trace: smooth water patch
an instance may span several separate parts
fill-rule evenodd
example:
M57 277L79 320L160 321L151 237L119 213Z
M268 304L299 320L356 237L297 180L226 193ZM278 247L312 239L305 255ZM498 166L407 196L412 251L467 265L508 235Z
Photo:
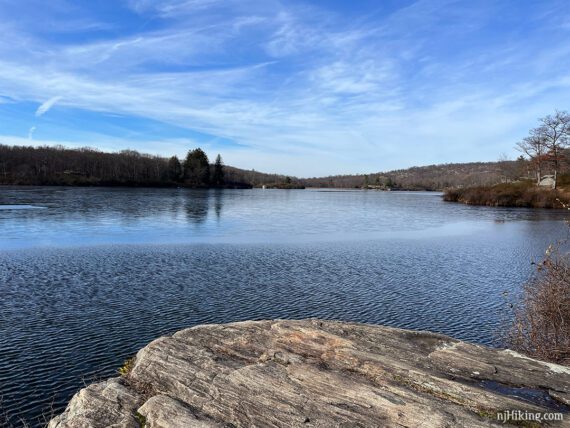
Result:
M559 412L570 413L570 406L563 403L552 398L548 390L524 387L517 387L490 380L485 380L480 382L480 386L485 389L500 393L501 394L518 399L521 399L531 404L533 404Z
M0 204L50 207L48 209L0 210L0 249L127 244L264 243L287 242L335 242L438 236L454 236L482 233L489 228L488 222L498 223L516 221L551 221L563 218L567 212L555 211L475 207L442 202L441 194L425 192L331 191L297 190L211 190L165 189L91 188L40 188L0 187Z
M43 209L47 207L43 207L31 205L22 204L14 205L15 204L9 205L1 205L0 203L0 210L18 210L39 209Z

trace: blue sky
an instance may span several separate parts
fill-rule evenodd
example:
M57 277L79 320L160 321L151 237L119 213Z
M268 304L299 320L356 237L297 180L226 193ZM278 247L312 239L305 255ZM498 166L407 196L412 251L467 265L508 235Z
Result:
M226 163L249 169L302 176L370 172L437 163L495 160L501 155L518 156L513 147L535 123L537 118L558 109L570 109L570 8L566 1L483 0L455 1L358 0L300 1L249 0L109 0L87 1L58 0L0 0L0 143L23 145L61 144L72 147L89 146L107 150L133 149L150 153L183 156L188 149L201 145L211 157L221 153Z

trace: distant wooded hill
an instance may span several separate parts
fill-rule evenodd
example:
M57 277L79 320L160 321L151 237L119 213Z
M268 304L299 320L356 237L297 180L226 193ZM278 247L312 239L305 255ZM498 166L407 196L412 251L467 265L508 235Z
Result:
M208 181L207 174L199 186L189 177L192 173L190 158L180 161L176 157L166 158L127 150L115 153L109 153L90 148L72 149L59 146L53 147L28 147L0 145L0 184L45 185L95 185L164 186L187 185L191 187L207 187L211 185L222 185L226 187L258 187L262 186L288 188L298 187L381 188L416 190L440 190L450 187L463 187L477 185L487 185L515 179L528 173L528 164L525 160L433 165L365 175L342 175L318 178L300 179L277 174L270 174L223 165L223 181L216 175L214 165L210 165L212 181ZM188 153L202 152L198 148Z
M451 187L463 187L479 185L490 185L505 181L511 181L528 174L526 161L520 159L516 161L481 162L432 165L370 174L350 175L344 175L316 178L302 179L301 183L309 187L361 188L360 187L413 190L441 190Z

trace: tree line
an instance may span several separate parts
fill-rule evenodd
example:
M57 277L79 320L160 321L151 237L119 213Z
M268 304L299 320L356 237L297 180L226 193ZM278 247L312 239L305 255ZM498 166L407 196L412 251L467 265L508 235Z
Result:
M31 147L0 145L0 184L64 185L112 185L152 186L220 187L224 186L239 187L250 187L249 183L240 180L239 174L232 173L231 180L226 180L224 162L219 154L214 161L211 165L205 152L199 148L190 150L182 162L175 156L168 159L158 156L144 154L131 150L125 150L114 153L103 152L92 148L69 149L62 146L48 147Z
M62 185L143 186L232 187L267 187L288 188L317 187L360 188L366 185L409 190L439 190L447 187L494 184L507 175L511 180L528 170L527 161L480 162L476 163L434 165L363 175L349 175L302 179L276 174L268 174L253 170L247 170L225 165L219 155L212 165L202 149L191 149L182 160L175 156L168 158L141 153L131 150L110 153L91 148L68 149L62 146L40 147L9 146L0 144L0 184Z
M461 187L491 185L505 180L503 176L508 175L508 180L514 179L527 171L525 159L516 161L510 160L491 162L452 163L418 167L367 174L343 175L315 178L301 179L300 182L308 187L353 188L378 188L396 190L441 190L452 187Z
M219 153L212 165L205 152L201 148L191 149L181 161L176 155L169 158L141 153L133 150L125 150L118 152L105 152L92 148L82 148L72 149L61 146L10 146L0 144L0 184L9 185L52 185L105 186L152 186L162 187L175 186L201 188L217 187L238 188L265 187L272 188L303 188L298 179L276 174L268 174L252 170L247 170L225 165Z
M61 146L49 147L28 147L0 145L0 184L73 185L185 186L192 187L262 187L292 188L313 187L348 188L379 188L397 190L439 190L477 186L487 186L503 182L511 182L526 178L538 180L547 173L552 173L556 178L556 183L566 183L568 177L560 175L567 170L570 157L568 113L557 111L554 115L541 118L538 127L531 130L528 137L516 146L524 154L514 161L503 157L496 162L477 162L431 165L376 173L307 178L302 179L225 166L220 155L211 165L203 149L190 150L182 160L175 156L168 158L140 153L131 149L111 154L91 148L70 149Z

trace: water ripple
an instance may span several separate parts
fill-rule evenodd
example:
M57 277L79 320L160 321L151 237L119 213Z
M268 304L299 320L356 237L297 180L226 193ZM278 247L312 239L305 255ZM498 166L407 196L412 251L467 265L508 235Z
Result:
M505 309L502 292L515 293L533 271L531 264L564 229L557 213L484 209L445 204L431 195L295 192L228 192L221 194L154 190L126 191L36 189L3 193L0 203L49 206L46 210L2 210L0 218L0 396L13 425L19 416L34 423L51 404L60 412L73 393L87 382L113 375L124 360L154 338L192 325L254 319L319 317L437 331L467 340L495 346ZM207 243L192 243L202 236ZM132 245L114 245L126 241Z

